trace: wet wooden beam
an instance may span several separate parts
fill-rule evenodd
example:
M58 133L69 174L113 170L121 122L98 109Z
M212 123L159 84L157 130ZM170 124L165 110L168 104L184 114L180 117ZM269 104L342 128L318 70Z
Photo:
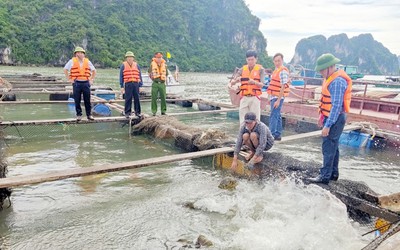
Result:
M4 101L0 102L0 105L7 104L66 104L75 103L70 101L64 100L60 100L62 101ZM124 103L124 100L119 100L119 99L117 100L104 100L106 101L98 100L91 100L91 103ZM80 102L83 103L83 101Z
M300 139L313 137L317 136L321 136L321 130L319 130L311 132L307 133L297 134L289 136L282 137L282 140L280 141L276 141L277 143L281 143ZM360 129L363 127L360 125L346 125L343 131L356 130Z
M168 116L185 116L190 115L207 114L216 114L221 113L234 111L238 111L239 109L235 108L237 109L222 109L218 110L200 111L187 112L175 113L168 113Z
M2 101L1 100L0 105L5 104L63 104L74 103L66 100L54 101L36 101L30 100L28 101ZM111 100L91 100L91 103L123 103L126 101L122 99L113 99ZM167 101L193 101L193 99L167 99ZM141 99L140 102L151 102L151 99ZM81 101L82 103L84 102L82 101Z
M400 214L394 212L384 208L378 206L365 200L355 197L350 196L344 193L333 190L326 188L343 202L348 205L354 208L362 211L384 219L390 222L394 222L400 220ZM320 185L321 187L324 185Z
M96 123L113 122L120 121L124 121L128 120L126 118L121 116L122 117L97 117L93 119L95 120L90 121L84 118L80 121L77 121L76 118L57 119L43 120L36 120L14 121L1 121L0 126L17 126L38 125L42 125L61 124L59 123L66 124L81 124Z
M84 176L125 170L139 168L153 165L157 165L189 159L199 158L216 154L232 152L234 148L228 147L220 148L208 150L189 153L178 154L154 158L109 165L72 169L68 169L60 171L53 171L43 174L43 173L31 175L26 175L10 177L0 179L0 188L21 186L53 181Z
M196 99L192 101L195 103L199 103L203 104L210 105L223 108L234 109L239 108L236 106L231 104L225 103L216 102L212 101L209 101L201 99Z
M93 95L92 94L91 99L92 99L96 101L102 101L103 103L104 104L112 109L116 110L120 112L124 112L124 106L120 105L116 103L108 103L107 100L104 99Z

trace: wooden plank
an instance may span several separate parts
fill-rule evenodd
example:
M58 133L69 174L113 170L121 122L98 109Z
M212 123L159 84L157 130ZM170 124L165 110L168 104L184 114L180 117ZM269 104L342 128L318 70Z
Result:
M390 222L398 221L400 218L400 214L398 214L394 212L378 206L356 197L353 197L338 191L330 190L328 187L328 190L345 203L345 204L362 211L380 218L382 218ZM323 185L319 185L324 188Z
M97 117L92 121L91 121L84 119L78 122L75 118L58 119L42 120L37 120L15 121L1 121L0 126L16 126L37 125L47 125L63 123L64 124L81 124L94 123L113 122L120 121L124 121L128 120L124 117L123 116L119 117L101 117L97 118Z
M53 88L13 88L8 92L6 93L11 93L16 94L20 93L37 94L41 94L45 93L52 94L52 93L67 94L72 93L72 88L71 91L66 91L65 89L67 88L63 87L55 87Z
M279 142L280 141L276 141L279 143L290 141L306 138L318 136L322 135L321 134L321 130L317 130L312 132L299 134L288 136L282 137L282 140ZM356 130L360 129L363 127L360 125L348 125L346 126L345 126L343 131Z
M29 89L13 89L9 92L6 93L14 93L16 94L21 93L40 94L68 94L72 93L72 89L68 90L60 90L48 88L33 88ZM91 94L118 94L121 92L119 91L113 91L109 90L107 91L100 91L102 92L91 91Z
M103 101L105 105L111 108L112 109L116 110L120 112L124 112L124 106L114 103L113 104L107 103L106 104L107 100L104 99L97 96L92 95L91 98L98 101Z
M4 101L0 102L0 105L5 104L64 104L75 103L70 101L64 100L60 100L62 101ZM117 99L119 100L104 100L106 101L100 100L91 100L91 103L124 103L124 100ZM80 102L83 103L83 101Z
M66 100L56 101L38 101L30 100L28 101L2 101L1 100L0 105L5 104L64 104L73 103L71 102ZM111 100L91 100L91 103L123 103L126 101L122 99L113 99ZM192 99L167 99L167 101L192 101ZM151 99L141 99L140 102L151 102ZM40 92L43 93L47 93L45 92ZM82 103L84 102L82 101L81 101Z
M111 165L106 165L83 168L70 169L59 171L53 171L43 174L25 175L9 177L0 179L0 188L21 186L53 181L77 177L97 174L111 172L119 171L138 168L147 166L156 165L189 159L198 158L224 153L228 153L233 151L233 148L229 147L223 147L225 148L220 148L202 151L172 155L148 159L115 164Z
M214 114L227 112L234 111L238 111L239 109L235 108L237 109L222 109L218 110L200 111L189 112L173 113L169 113L166 115L171 116L181 116L190 115L207 114Z
M216 102L212 101L209 101L201 99L196 99L192 101L195 103L200 103L214 106L219 107L226 108L230 109L237 108L236 106L231 104L225 103Z

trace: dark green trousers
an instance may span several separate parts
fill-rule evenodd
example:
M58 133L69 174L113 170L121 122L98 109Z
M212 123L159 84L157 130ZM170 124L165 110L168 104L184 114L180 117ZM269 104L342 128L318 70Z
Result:
M152 84L151 95L152 100L151 103L151 110L153 114L156 114L157 112L157 101L159 95L161 102L161 113L166 113L166 87L165 82L160 81L158 80L154 80Z

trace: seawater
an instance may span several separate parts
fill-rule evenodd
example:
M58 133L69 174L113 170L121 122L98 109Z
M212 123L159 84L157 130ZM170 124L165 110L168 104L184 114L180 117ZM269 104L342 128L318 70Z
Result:
M64 180L15 188L12 197L12 206L0 212L0 249L170 249L181 246L177 240L194 241L201 233L213 242L216 249L360 249L372 239L374 235L360 236L370 229L348 218L345 205L328 192L316 186L304 186L296 184L289 180L255 181L240 179L236 191L221 190L217 186L226 173L214 168L212 159L205 158L124 171ZM9 176L36 174L54 170L64 170L124 162L180 153L170 142L156 139L150 136L129 136L127 127L117 123L79 126L20 127L20 131L10 130L11 137L2 145L9 165ZM399 155L397 151L362 150L341 146L340 178L366 182L372 189L381 194L400 192L398 181L400 176ZM181 81L186 87L185 96L225 102L229 100L226 89L229 74L181 73ZM62 118L74 116L66 106L49 105L9 106L1 105L0 112L5 119ZM322 158L319 137L275 146L272 150L295 158L320 162ZM239 122L222 114L181 117L184 123L205 129L218 128L235 137ZM42 73L47 75L62 74L53 68L24 68L0 67L0 72ZM104 83L117 89L118 70L99 70L99 81L104 78ZM168 104L168 111L185 112L196 110ZM195 209L185 207L186 202L192 202ZM144 103L143 110L148 113L150 106Z

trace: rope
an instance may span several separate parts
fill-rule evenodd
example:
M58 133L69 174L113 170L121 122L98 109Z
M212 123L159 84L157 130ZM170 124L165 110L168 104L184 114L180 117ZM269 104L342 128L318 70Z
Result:
M361 235L364 236L368 234L376 231L389 226L389 227L394 224L400 222L400 220L397 220L393 222L389 222L379 227L367 232Z
M362 129L370 129L372 132L372 136L375 137L376 135L376 130L380 128L379 127L377 124L370 122L355 122L350 124L354 125L358 125L362 127Z
M391 229L390 229L382 235L378 237L372 241L366 246L363 248L361 249L364 250L372 250L377 249L379 245L381 245L382 242L394 235L400 231L400 222L396 222L398 223Z

